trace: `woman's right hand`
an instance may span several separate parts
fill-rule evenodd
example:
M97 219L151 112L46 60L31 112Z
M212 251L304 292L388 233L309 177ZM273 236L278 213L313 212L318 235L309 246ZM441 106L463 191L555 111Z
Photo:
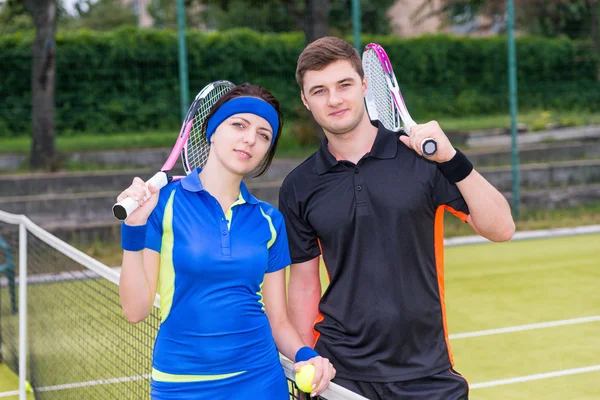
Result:
M123 191L117 198L117 202L119 202L128 197L129 197L137 201L140 207L133 211L124 222L128 225L135 226L145 225L150 215L157 204L159 195L159 190L151 185L147 185L141 178L135 177L130 187ZM150 193L150 197L147 199L146 187Z

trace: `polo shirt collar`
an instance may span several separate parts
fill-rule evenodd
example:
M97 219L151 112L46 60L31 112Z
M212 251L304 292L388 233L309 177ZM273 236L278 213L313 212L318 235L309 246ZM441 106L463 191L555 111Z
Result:
M399 139L397 134L384 128L382 124L378 124L378 131L371 151L364 156L367 157L372 157L380 159L390 159L395 157L397 153L397 143ZM328 149L328 141L326 137L324 137L321 143L321 145L316 155L316 171L318 175L322 175L338 164L338 162Z
M244 182L242 180L240 187L240 197L244 199L247 203L254 204L258 204L258 200L252 195L251 195L246 186Z
M199 174L201 172L201 168L196 168L188 175L181 180L181 186L186 190L190 192L200 192L205 190L200 179ZM254 204L258 204L258 200L254 196L250 194L243 180L240 185L240 198L244 200L247 203Z

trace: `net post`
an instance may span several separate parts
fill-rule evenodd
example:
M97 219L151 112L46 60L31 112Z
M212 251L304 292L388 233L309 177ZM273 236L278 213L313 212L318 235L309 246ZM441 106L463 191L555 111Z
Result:
M27 231L24 220L19 223L19 366L19 400L26 400L27 396L26 391L26 379L27 329L27 272Z

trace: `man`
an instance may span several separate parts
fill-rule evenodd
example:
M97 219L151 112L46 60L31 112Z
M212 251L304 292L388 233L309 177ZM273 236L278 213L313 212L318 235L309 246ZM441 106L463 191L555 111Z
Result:
M471 225L476 232L493 241L506 241L512 237L515 229L507 200L474 169L466 157L455 149L435 120L413 127L408 137L371 124L363 102L367 86L358 52L345 41L330 36L311 43L299 57L296 75L303 102L326 134L320 149L289 174L280 190L280 210L285 217L292 261L289 289L289 308L291 319L306 343L331 360L337 371L335 382L371 399L468 399L468 383L454 369L449 346L444 299L443 260L443 214L446 209ZM427 137L437 140L438 150L434 156L424 159L418 145ZM322 298L319 276L319 257L322 253L331 283Z

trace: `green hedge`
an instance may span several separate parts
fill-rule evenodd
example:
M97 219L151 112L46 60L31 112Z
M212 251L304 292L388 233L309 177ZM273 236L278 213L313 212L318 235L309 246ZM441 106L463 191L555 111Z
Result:
M106 33L82 31L57 34L56 61L56 127L59 135L68 135L73 132L105 133L177 127L180 123L177 39L176 32L128 28ZM388 52L409 108L414 116L457 115L507 112L507 93L506 40L502 37L478 39L438 35L409 39L364 35L363 42L380 42ZM261 34L247 30L233 30L224 32L206 33L191 31L187 33L190 91L192 96L208 82L219 79L227 79L237 83L248 81L265 86L279 98L287 118L295 119L302 108L294 76L296 60L304 45L302 33L278 34ZM598 61L592 54L590 44L562 39L524 37L517 40L519 99L521 109L579 109L591 111L600 109L600 88L597 81ZM3 103L0 107L0 136L25 135L30 133L31 91L31 44L34 34L27 32L0 37L0 92Z

